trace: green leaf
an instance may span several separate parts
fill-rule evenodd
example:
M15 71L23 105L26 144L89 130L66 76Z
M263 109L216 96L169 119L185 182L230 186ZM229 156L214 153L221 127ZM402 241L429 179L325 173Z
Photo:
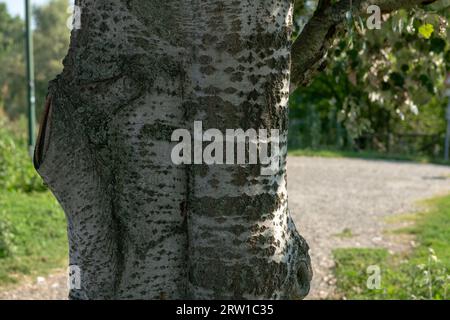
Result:
M404 86L405 80L403 76L399 73L397 72L393 72L392 74L391 72L390 78L395 86L399 87L403 87Z
M429 39L433 33L434 31L434 26L428 23L426 24L424 24L419 27L419 32L425 39Z
M446 44L445 40L444 40L440 38L433 38L431 41L430 47L431 51L435 52L436 53L441 53L445 50Z

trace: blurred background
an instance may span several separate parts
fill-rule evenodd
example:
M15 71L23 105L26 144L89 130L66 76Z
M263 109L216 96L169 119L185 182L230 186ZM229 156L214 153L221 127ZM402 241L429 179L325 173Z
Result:
M335 44L335 48L329 53L327 69L307 88L298 90L291 100L291 148L310 149L332 149L340 151L361 151L402 156L440 158L443 154L443 143L446 126L445 111L446 102L444 82L449 69L450 53L448 46L448 27L449 7L448 1L438 1L435 5L424 10L399 11L390 15L383 15L382 30L367 30L366 22L357 17L349 21L348 34ZM315 1L306 1L306 7L298 15L313 11Z
M312 254L318 270L312 294L312 298L357 298L448 299L450 255L450 196L450 170L444 157L447 122L446 109L448 102L445 83L450 67L450 0L441 0L425 9L403 10L382 16L381 30L369 30L362 18L349 16L346 28L347 36L339 38L327 57L327 68L306 88L299 88L291 97L289 150L291 157L289 170L293 182L290 196L299 216L296 220L312 245ZM66 296L64 269L67 265L67 245L64 215L56 201L33 169L28 148L28 115L24 0L0 1L0 298L60 299ZM62 69L62 62L69 44L72 9L68 0L34 0L32 4L32 28L36 102L36 118L41 116L49 83ZM317 1L295 0L296 35L300 32L317 7ZM386 271L383 288L372 290L367 287L367 267L376 263ZM389 230L399 238L385 242L371 240L386 237L387 219L392 217L401 229ZM370 217L358 227L332 220L348 205L341 215L344 220L348 212L356 212L347 222ZM364 231L356 232L364 225L380 224L367 242L362 239ZM346 196L352 186L358 188L358 199ZM324 199L329 200L328 206L318 211L316 204ZM330 224L336 227L336 233L321 232ZM407 245L395 250L395 242L406 239ZM432 197L425 206L416 206L417 201ZM385 190L382 196L374 197L374 188ZM377 179L381 184L372 185L366 181ZM328 222L321 230L315 223ZM321 187L329 181L331 190ZM362 193L358 184L370 191ZM316 172L326 174L310 176Z

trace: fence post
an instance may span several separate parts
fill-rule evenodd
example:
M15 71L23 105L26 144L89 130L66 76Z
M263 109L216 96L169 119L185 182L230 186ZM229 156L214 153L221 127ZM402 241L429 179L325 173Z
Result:
M449 99L447 108L446 112L447 128L446 132L445 149L445 161L448 161L449 159L450 138L450 73L448 73L446 78L445 83L447 89L446 91L446 95Z
M36 119L35 110L35 93L34 70L33 45L33 38L31 18L31 0L25 0L25 16L26 20L25 24L26 34L26 42L27 86L28 117L28 144L30 156L33 157L35 142Z
M449 96L449 101L446 112L447 126L445 144L445 161L449 161L449 157L450 139L450 94Z

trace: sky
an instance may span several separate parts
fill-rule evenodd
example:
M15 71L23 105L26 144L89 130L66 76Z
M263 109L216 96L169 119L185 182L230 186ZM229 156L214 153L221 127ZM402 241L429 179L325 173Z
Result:
M0 0L0 3L6 3L8 8L9 12L14 15L19 15L23 17L24 17L24 6L25 0ZM31 0L32 5L39 5L48 2L48 0Z

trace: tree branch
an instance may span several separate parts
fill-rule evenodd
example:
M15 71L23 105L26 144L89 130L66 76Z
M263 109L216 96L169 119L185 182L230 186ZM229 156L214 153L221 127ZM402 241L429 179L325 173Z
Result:
M346 14L352 7L353 15L367 15L367 8L371 5L378 5L383 13L391 12L403 8L407 9L422 4L430 4L437 0L342 0L332 5L330 0L320 0L314 15L305 27L293 45L292 52L292 61L291 80L292 84L291 93L296 87L308 85L311 81L316 73L324 69L326 60L326 55L334 40L342 29L346 18Z

